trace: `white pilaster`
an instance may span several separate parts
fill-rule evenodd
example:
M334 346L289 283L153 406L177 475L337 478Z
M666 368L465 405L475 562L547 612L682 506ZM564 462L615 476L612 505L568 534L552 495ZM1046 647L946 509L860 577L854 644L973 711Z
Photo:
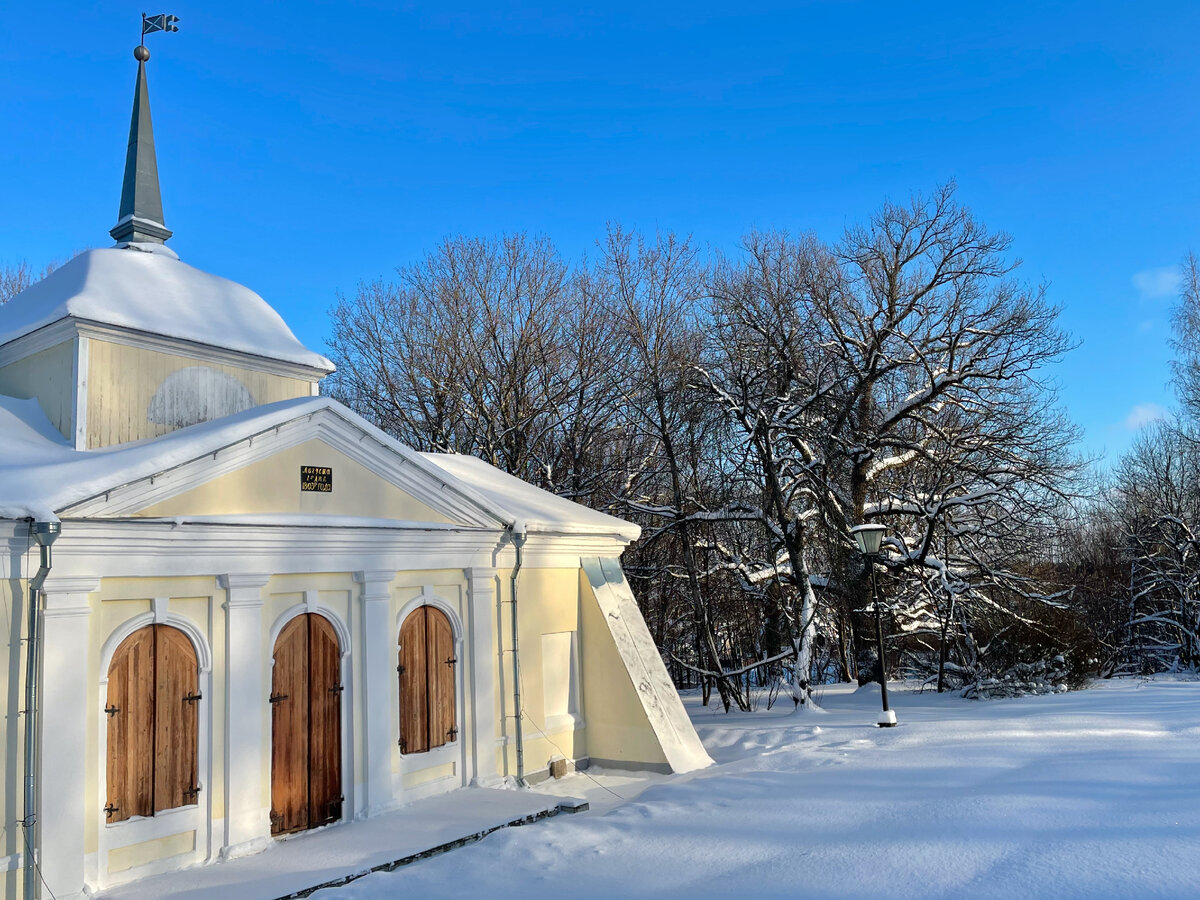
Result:
M488 567L471 567L466 570L469 586L469 643L474 684L466 686L473 724L472 736L473 784L484 786L496 784L502 775L498 770L497 745L498 734L495 710L495 701L499 660L494 626L497 616L498 597L497 588L497 569Z
M389 610L391 595L390 585L396 574L394 570L369 570L355 573L355 580L362 585L362 678L365 772L365 796L361 812L371 816L394 803L391 768L392 748L395 743L392 711L397 681L395 676L396 638L391 627Z
M270 753L270 736L263 733L264 708L268 701L268 686L263 683L263 654L271 651L263 647L262 588L270 580L267 574L227 574L219 577L220 586L226 590L226 682L225 831L223 856L235 856L255 848L270 838L269 810L263 806L264 791L262 772Z
M41 839L40 869L49 891L57 898L77 898L85 896L85 843L88 675L88 637L91 611L87 595L99 589L99 578L50 577L43 586L42 640L41 747L40 795L38 822Z

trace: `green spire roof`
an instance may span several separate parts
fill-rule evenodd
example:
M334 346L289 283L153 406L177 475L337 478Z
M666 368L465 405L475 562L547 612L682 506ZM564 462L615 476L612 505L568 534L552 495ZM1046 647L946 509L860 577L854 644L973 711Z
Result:
M143 46L134 52L138 60L138 67L118 223L109 231L116 242L146 242L163 243L173 235L164 224L145 67L149 54Z

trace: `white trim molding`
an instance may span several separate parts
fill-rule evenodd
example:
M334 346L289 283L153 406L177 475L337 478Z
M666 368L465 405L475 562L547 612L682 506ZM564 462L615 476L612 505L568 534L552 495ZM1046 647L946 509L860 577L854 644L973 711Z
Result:
M40 862L47 889L59 898L81 896L85 885L85 808L87 760L82 748L87 747L86 728L90 678L87 664L91 607L89 596L99 589L100 579L92 577L50 577L43 585L43 615L42 660L43 688L39 819L41 835Z
M221 856L232 856L264 846L269 837L269 811L261 806L263 759L270 752L269 743L264 744L264 717L262 705L267 699L263 683L263 658L262 591L272 576L259 573L232 573L218 576L218 584L228 592L225 602L226 641L225 824Z
M365 783L361 803L355 811L357 816L375 814L394 806L396 801L391 776L392 749L395 741L392 735L392 700L396 687L389 614L392 597L392 585L397 573L391 569L371 569L354 572L354 580L362 586L361 598L362 606L361 625L363 746L365 761Z

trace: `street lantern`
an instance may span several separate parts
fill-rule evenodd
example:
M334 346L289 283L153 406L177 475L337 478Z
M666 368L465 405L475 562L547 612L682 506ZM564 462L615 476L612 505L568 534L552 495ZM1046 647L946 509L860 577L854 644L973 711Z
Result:
M881 607L879 600L875 572L875 564L879 557L885 526L874 523L858 525L851 530L858 548L866 560L871 573L872 589L872 597L875 613L882 706L882 713L878 721L879 727L894 727L897 723L896 713L889 708L884 651L884 646Z

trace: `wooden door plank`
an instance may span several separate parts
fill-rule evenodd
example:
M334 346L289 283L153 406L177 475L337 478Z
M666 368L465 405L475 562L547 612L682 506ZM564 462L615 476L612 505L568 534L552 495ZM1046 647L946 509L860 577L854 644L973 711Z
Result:
M332 624L320 614L309 614L309 732L309 810L310 828L342 818L341 766L341 708L342 686L340 676L340 646Z
M117 822L136 816L153 815L154 736L155 636L153 628L148 626L135 632L123 641L114 654L108 673L107 704L107 766L108 822Z
M406 618L401 628L399 640L399 664L400 744L403 753L417 753L429 750L426 645L426 607L419 607Z
M429 731L429 747L438 747L457 739L455 715L455 651L452 627L445 614L433 607L426 607Z
M195 651L189 638L181 630L165 625L155 625L156 662L155 699L154 812L176 808L197 802L198 772L197 768L198 708L198 697L198 666Z
M276 640L273 656L271 705L272 711L272 758L271 779L272 815L271 830L274 835L303 829L309 826L308 803L309 726L308 645L309 630L306 614L289 621Z

